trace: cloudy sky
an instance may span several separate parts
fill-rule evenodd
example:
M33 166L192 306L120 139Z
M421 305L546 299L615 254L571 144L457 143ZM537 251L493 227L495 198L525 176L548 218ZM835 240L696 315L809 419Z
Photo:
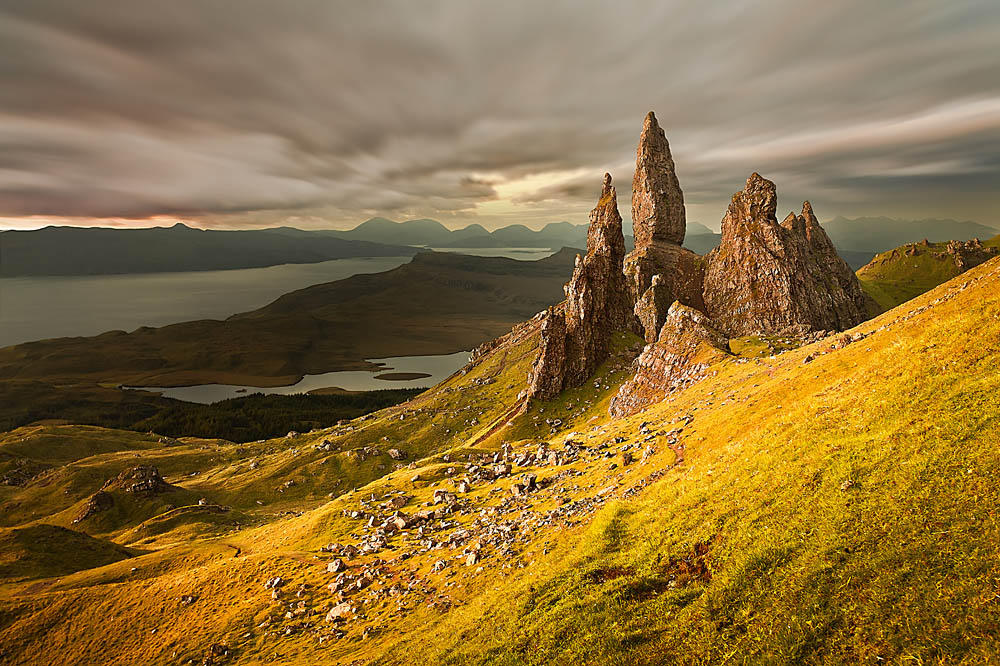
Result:
M636 143L644 114L654 109L669 138L691 219L717 228L730 196L754 169L777 183L782 213L810 198L820 218L865 215L970 219L1000 227L1000 2L955 0L638 2L436 1L307 2L0 0L0 227L35 227L50 223L149 226L183 220L206 227L298 226L304 228L346 228L376 214L394 219L432 217L452 226L476 222L491 228L517 222L536 227L553 220L583 221L598 196L602 172L612 172L626 217Z

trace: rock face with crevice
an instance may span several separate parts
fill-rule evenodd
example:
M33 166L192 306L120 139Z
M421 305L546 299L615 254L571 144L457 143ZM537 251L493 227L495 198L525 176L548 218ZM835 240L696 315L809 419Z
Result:
M621 268L625 253L622 221L617 208L617 200L610 174L605 175L599 203L591 213L586 257L578 257L572 277L566 288L566 301L562 307L550 308L542 325L540 352L530 373L528 395L540 399L550 399L564 389L582 384L608 356L611 336L614 331L629 329L633 318L630 297Z
M683 193L680 187L668 142L654 115L651 111L646 117L638 144L635 175L633 180L632 217L635 248L625 259L623 270L626 275L637 321L632 328L643 335L648 343L655 341L671 303L677 300L697 308L703 308L702 291L704 263L701 257L681 246L685 237L686 223Z
M711 365L729 356L727 338L716 330L706 315L695 309L674 301L669 309L667 317L655 343L647 345L636 361L636 371L633 377L622 385L610 405L610 415L617 417L633 414L656 402L661 401L672 393L687 387L705 377Z
M818 316L824 323L814 328L833 330L841 330L852 327L878 312L878 306L863 290L855 273L837 252L834 245L817 220L809 201L804 201L800 215L789 214L780 225L805 239L806 253L806 267L812 278L812 282L817 285L819 301L815 308L823 313Z
M731 337L755 334L776 334L790 331L843 330L864 321L873 311L871 302L863 293L856 277L835 251L831 242L816 220L808 203L804 206L802 216L791 215L780 225L775 216L777 199L775 184L754 172L747 181L744 189L734 195L722 223L722 243L708 255L704 286L704 300L707 314L723 333Z

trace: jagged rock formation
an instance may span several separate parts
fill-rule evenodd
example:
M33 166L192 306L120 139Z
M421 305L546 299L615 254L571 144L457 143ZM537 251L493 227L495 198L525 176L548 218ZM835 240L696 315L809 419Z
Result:
M654 113L650 110L645 119L637 150L636 167L633 183L632 208L633 231L637 248L648 246L656 241L679 245L683 244L686 228L686 217L683 196L676 174L668 142L663 131L659 126Z
M671 393L689 386L704 377L712 364L728 356L727 338L713 327L707 316L693 308L674 302L670 308L657 342L647 345L637 360L635 375L622 386L611 402L610 415L617 417L629 415L665 398Z
M875 313L879 306L863 291L855 273L840 256L829 237L820 225L809 201L804 201L800 216L790 213L781 224L785 228L793 231L806 239L806 267L813 276L815 283L825 288L829 298L828 307L832 308L836 323L832 328L840 330L854 326ZM829 325L817 327L829 329Z
M968 241L953 240L948 242L946 249L947 254L952 258L957 269L961 272L968 270L1000 254L1000 250L996 247L984 247L978 238Z
M777 199L774 183L753 172L743 190L734 195L722 224L722 242L708 257L704 286L704 301L708 314L722 332L731 337L761 333L776 333L792 330L843 330L864 321L874 310L874 306L861 290L856 277L835 251L832 244L806 204L801 217L791 215L780 225L775 218Z
M650 342L655 341L671 304L676 300L703 310L702 289L705 266L701 257L682 247L686 228L684 201L667 140L654 115L651 111L646 117L637 150L636 169L633 181L632 216L635 249L626 257L623 268L626 275L639 326L633 326Z
M560 393L564 385L566 364L566 324L564 307L552 307L547 310L542 323L540 349L529 376L528 396L548 401Z
M609 337L614 330L633 330L643 335L648 344L637 374L617 399L612 413L629 413L653 395L662 395L683 384L699 364L688 362L698 339L717 351L726 348L726 338L758 333L771 334L847 329L878 311L815 218L809 201L804 203L801 215L790 214L780 225L775 216L777 200L774 184L754 172L743 190L734 195L722 225L722 242L707 258L682 248L686 224L683 198L666 138L652 111L646 117L638 145L632 204L635 250L625 257L621 225L610 175L606 175L600 202L591 214L587 257L578 259L564 304L544 314L540 351L529 377L528 397L551 399L565 388L581 384L608 355Z
M676 300L701 310L705 308L702 294L705 268L705 259L683 247L662 243L655 243L648 246L635 248L625 259L623 269L634 305L634 315L639 326L633 326L633 330L644 336L647 342L654 342L666 318L670 305Z
M528 396L550 400L563 389L581 384L608 355L610 337L614 331L628 328L632 320L630 299L621 268L625 253L622 223L610 174L605 174L602 192L598 204L591 213L586 256L578 259L572 278L566 287L566 302L562 308L550 308L542 325L541 350L529 377Z

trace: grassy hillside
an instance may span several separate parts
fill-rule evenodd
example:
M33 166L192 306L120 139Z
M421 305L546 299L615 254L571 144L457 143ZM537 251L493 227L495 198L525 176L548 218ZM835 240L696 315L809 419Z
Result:
M970 256L960 263L947 250L949 242L927 243L922 242L905 245L879 255L856 272L864 290L875 299L883 309L889 309L928 291L990 257L985 253L980 256ZM1000 235L982 244L988 251L995 253L995 248L1000 248Z
M863 217L851 219L842 217L837 217L822 225L838 250L861 251L873 254L888 251L908 243L916 243L926 238L933 242L944 242L955 239L964 240L989 238L997 235L1000 229L970 221L958 221L951 219L935 219L907 220L882 217Z
M41 524L69 528L140 554L80 572L0 583L0 640L9 663L322 663L395 664L993 663L1000 649L998 485L1000 470L1000 373L1000 260L993 260L849 332L774 356L737 357L714 364L709 378L626 420L609 420L606 405L627 372L635 340L620 336L613 356L587 385L520 413L515 408L536 344L530 326L462 373L406 404L322 432L246 445L185 439L170 445L131 433L65 426L23 429L0 439L0 452L45 468L23 487L0 487L0 515L9 529ZM114 497L118 508L73 525L71 518L95 491L125 465L154 464L173 489L151 498ZM512 475L490 481L483 471L507 443ZM349 556L347 546L382 542L377 552ZM376 529L399 510L407 517L400 529ZM328 574L326 566L338 556L347 570ZM277 575L285 581L275 595L264 583ZM387 456L389 446L406 450L402 462ZM443 490L456 497L434 505L433 494ZM531 473L537 486L511 489ZM418 511L443 512L416 524Z

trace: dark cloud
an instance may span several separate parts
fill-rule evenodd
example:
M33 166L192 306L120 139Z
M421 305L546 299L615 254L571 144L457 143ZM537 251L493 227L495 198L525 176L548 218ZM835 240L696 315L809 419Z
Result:
M271 225L348 226L370 215L438 218L448 223L537 224L556 219L585 220L605 170L614 173L621 208L627 212L635 145L644 112L654 108L670 139L691 218L716 226L730 195L754 169L777 182L784 209L811 198L821 217L851 214L970 218L997 223L1000 133L1000 6L993 0L948 3L926 0L746 3L584 2L273 2L242 0L222 2L107 0L98 2L0 2L0 218L103 218L183 217L207 226Z

